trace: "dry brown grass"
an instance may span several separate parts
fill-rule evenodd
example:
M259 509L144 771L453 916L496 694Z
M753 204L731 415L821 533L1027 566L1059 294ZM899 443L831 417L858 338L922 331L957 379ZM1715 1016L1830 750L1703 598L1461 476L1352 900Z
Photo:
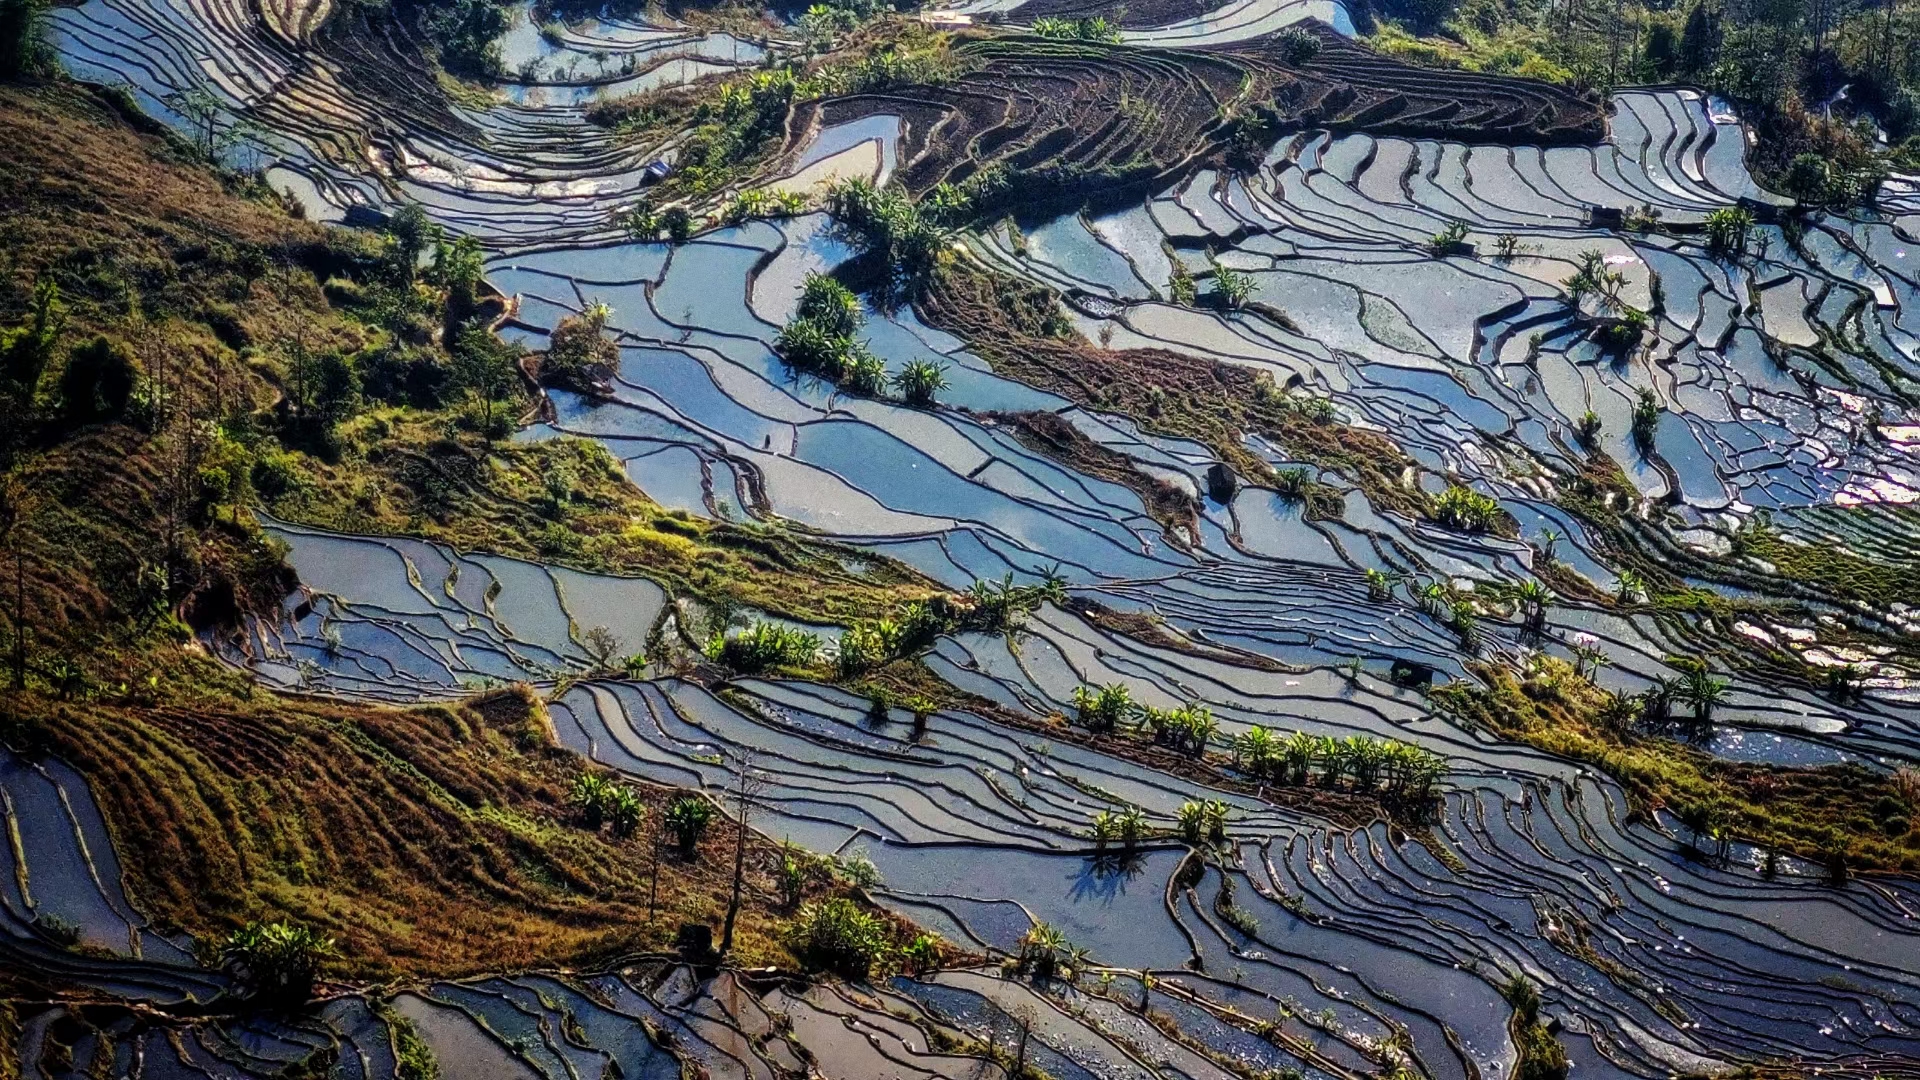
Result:
M331 305L318 280L365 267L373 241L293 219L277 201L216 176L75 86L0 89L0 326L17 322L36 277L58 280L72 318L25 426L7 431L32 507L4 566L21 554L32 639L30 691L0 691L0 741L59 755L86 775L115 836L135 901L160 922L214 939L250 919L292 918L338 938L345 958L333 974L358 978L429 977L574 962L668 946L681 921L718 922L725 903L733 827L717 819L697 861L663 864L658 915L649 918L649 840L586 832L566 819L565 795L583 763L548 743L524 695L406 710L273 697L204 655L173 615L219 624L278 603L290 580L243 505L208 500L183 447L217 448L244 477L256 461L286 465L301 495L281 508L313 522L347 529L403 531L590 568L653 574L677 589L733 594L798 614L866 613L932 587L892 563L842 564L845 550L774 528L693 521L664 512L581 442L486 448L445 413L384 408L349 421L333 461L275 447L281 367L273 348L298 326L312 348L358 349L379 334ZM46 394L69 347L97 333L125 342L148 373L166 373L187 423L65 425ZM773 849L756 838L737 960L788 964L765 874ZM183 475L196 495L178 521L180 587L170 599L140 584L166 561L168 500ZM579 472L564 510L543 510L548 476L562 461ZM90 677L69 702L52 697L60 662L76 661ZM671 793L645 789L651 823ZM11 587L0 623L11 633Z
M568 818L566 791L585 763L548 740L536 698L514 689L456 705L393 710L268 697L187 707L129 699L73 705L14 694L0 700L12 727L9 738L59 755L86 774L124 856L132 899L150 916L203 938L216 938L249 919L290 918L339 938L343 960L331 974L344 978L444 977L538 966L584 964L623 953L668 950L682 921L720 922L727 899L734 826L718 815L692 863L661 859L659 913L649 919L650 840L671 790L641 786L648 820L632 839L584 830ZM735 959L744 964L792 964L779 938L781 918L769 873L778 849L751 833L747 905L741 918Z
M1909 815L1920 808L1906 802L1890 777L1857 766L1791 767L1729 761L1677 741L1611 727L1599 718L1604 695L1563 662L1546 657L1535 674L1524 677L1504 667L1488 664L1475 669L1481 683L1452 682L1434 695L1446 711L1499 736L1598 767L1625 787L1638 811L1666 808L1678 813L1691 806L1719 806L1725 829L1733 836L1821 864L1840 852L1851 869L1911 871L1920 867L1920 836Z

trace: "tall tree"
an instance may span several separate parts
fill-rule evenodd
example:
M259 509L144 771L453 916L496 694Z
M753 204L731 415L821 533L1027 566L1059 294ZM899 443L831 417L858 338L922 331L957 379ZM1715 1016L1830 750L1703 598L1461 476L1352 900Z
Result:
M0 0L0 81L10 81L43 70L48 64L51 50L47 47L44 35L45 14L48 7L47 0Z
M1679 71L1691 77L1697 78L1703 75L1712 67L1718 48L1718 21L1705 0L1700 0L1690 9L1682 34L1679 52Z

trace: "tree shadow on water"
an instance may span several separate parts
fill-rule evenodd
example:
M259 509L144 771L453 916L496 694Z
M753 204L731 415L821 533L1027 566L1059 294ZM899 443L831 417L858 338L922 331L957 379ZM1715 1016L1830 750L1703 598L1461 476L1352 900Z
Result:
M1103 853L1088 857L1072 875L1069 896L1073 901L1098 900L1109 904L1125 892L1127 883L1143 873L1145 862L1144 854L1137 852L1122 853Z

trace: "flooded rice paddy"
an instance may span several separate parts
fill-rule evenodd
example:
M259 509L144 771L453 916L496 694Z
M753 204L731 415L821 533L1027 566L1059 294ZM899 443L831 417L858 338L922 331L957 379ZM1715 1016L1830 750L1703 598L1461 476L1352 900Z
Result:
M719 791L727 755L750 750L769 777L756 826L823 852L866 851L883 873L880 901L973 949L1007 951L1035 921L1057 925L1107 973L1103 992L1047 995L979 971L802 992L660 965L596 976L517 975L420 987L394 1003L458 1077L678 1076L684 1059L725 1077L793 1070L796 1042L829 1077L992 1076L1004 1068L928 1045L926 1031L1006 1046L1028 1025L1032 1059L1054 1077L1224 1077L1223 1063L1331 1077L1372 1073L1388 1041L1435 1079L1502 1077L1515 1059L1499 984L1516 971L1533 978L1581 1076L1664 1076L1768 1056L1832 1063L1920 1056L1920 888L1880 878L1834 887L1791 859L1771 876L1740 846L1722 866L1684 856L1677 823L1639 820L1616 785L1586 769L1449 724L1384 676L1397 660L1465 678L1468 659L1597 639L1608 687L1643 689L1670 655L1712 651L1703 625L1564 603L1537 637L1489 621L1474 649L1410 600L1370 601L1366 570L1479 589L1527 581L1549 531L1560 560L1608 591L1619 574L1546 479L1579 471L1574 429L1586 413L1643 497L1666 502L1676 551L1765 510L1790 529L1873 553L1907 551L1832 508L1920 499L1920 476L1898 402L1920 379L1920 202L1897 182L1880 212L1813 216L1802 236L1763 223L1751 260L1716 259L1692 238L1594 229L1593 207L1693 225L1734 200L1780 205L1745 172L1743 132L1722 105L1685 89L1617 93L1603 146L1530 148L1307 131L1285 136L1251 175L1205 172L1129 206L966 236L974 258L1065 292L1087 336L1253 368L1331 400L1344 420L1389 434L1422 468L1497 497L1531 543L1459 534L1377 510L1339 478L1344 515L1319 522L1258 488L1221 503L1203 495L1195 544L1173 545L1134 492L1038 456L981 413L1047 409L1151 473L1204 494L1212 452L1006 379L910 311L869 310L867 336L892 371L917 358L946 363L952 387L936 412L848 396L788 371L770 349L806 275L850 257L819 214L716 230L678 247L623 242L605 220L633 196L651 148L617 145L581 119L594 97L759 60L759 45L613 19L509 38L514 83L496 106L391 117L338 73L351 58L264 32L236 0L95 0L56 13L71 70L130 86L157 113L172 92L203 85L265 127L264 160L325 219L407 198L488 245L490 281L519 304L510 332L535 347L564 315L605 300L623 348L611 402L553 392L553 418L519 437L597 439L660 504L711 517L773 515L906 563L947 586L1059 571L1077 596L1160 617L1190 648L1143 643L1048 607L1016 639L958 634L938 641L927 664L957 687L1034 718L1067 711L1076 686L1121 681L1148 705L1209 704L1228 739L1249 726L1405 739L1446 756L1446 793L1432 848L1380 826L1354 829L957 711L874 720L865 701L826 685L743 679L728 698L677 679L570 681L550 705L563 744L628 776ZM402 539L334 535L280 523L301 583L284 615L218 647L271 686L371 700L411 702L514 679L550 686L588 671L585 631L602 625L637 646L671 607L661 587ZM0 948L138 1000L206 1000L221 984L126 903L112 847L82 781L60 764L0 760L9 842L0 853ZM1736 680L1709 748L1745 761L1883 763L1920 757L1920 719L1904 672L1888 662L1853 703ZM366 1000L345 997L300 1023L207 1024L192 1043L128 1037L144 1076L263 1075L323 1044L340 1048L338 1076L392 1077L393 1048ZM1237 855L1185 884L1173 846L1121 861L1089 857L1084 829L1095 811L1137 805L1158 825L1201 797L1228 803ZM1623 363L1580 334L1561 283L1590 248L1626 277L1625 301L1657 312L1651 349ZM1306 14L1344 25L1339 6L1253 1L1131 38L1187 46L1262 34ZM1176 261L1205 281L1207 252L1253 278L1257 301L1288 316L1194 309L1166 300ZM819 131L794 172L873 143L872 168L893 167L898 121ZM1651 456L1632 445L1632 413L1643 390L1662 407ZM1749 629L1817 657L1817 624ZM1473 253L1434 258L1426 242L1457 220ZM1253 921L1229 926L1213 903L1225 886ZM1788 346L1827 343L1849 380ZM1278 1026L1271 1040L1221 1021L1227 1010ZM1175 1040L1134 1011L1143 999L1178 1027Z

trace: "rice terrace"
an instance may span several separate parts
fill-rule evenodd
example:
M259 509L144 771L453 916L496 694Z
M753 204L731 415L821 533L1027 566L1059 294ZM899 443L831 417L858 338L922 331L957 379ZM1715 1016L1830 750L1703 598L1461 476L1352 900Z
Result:
M1566 1080L1920 1077L1920 4L1912 0L551 0L547 0L0 0L0 1080Z

